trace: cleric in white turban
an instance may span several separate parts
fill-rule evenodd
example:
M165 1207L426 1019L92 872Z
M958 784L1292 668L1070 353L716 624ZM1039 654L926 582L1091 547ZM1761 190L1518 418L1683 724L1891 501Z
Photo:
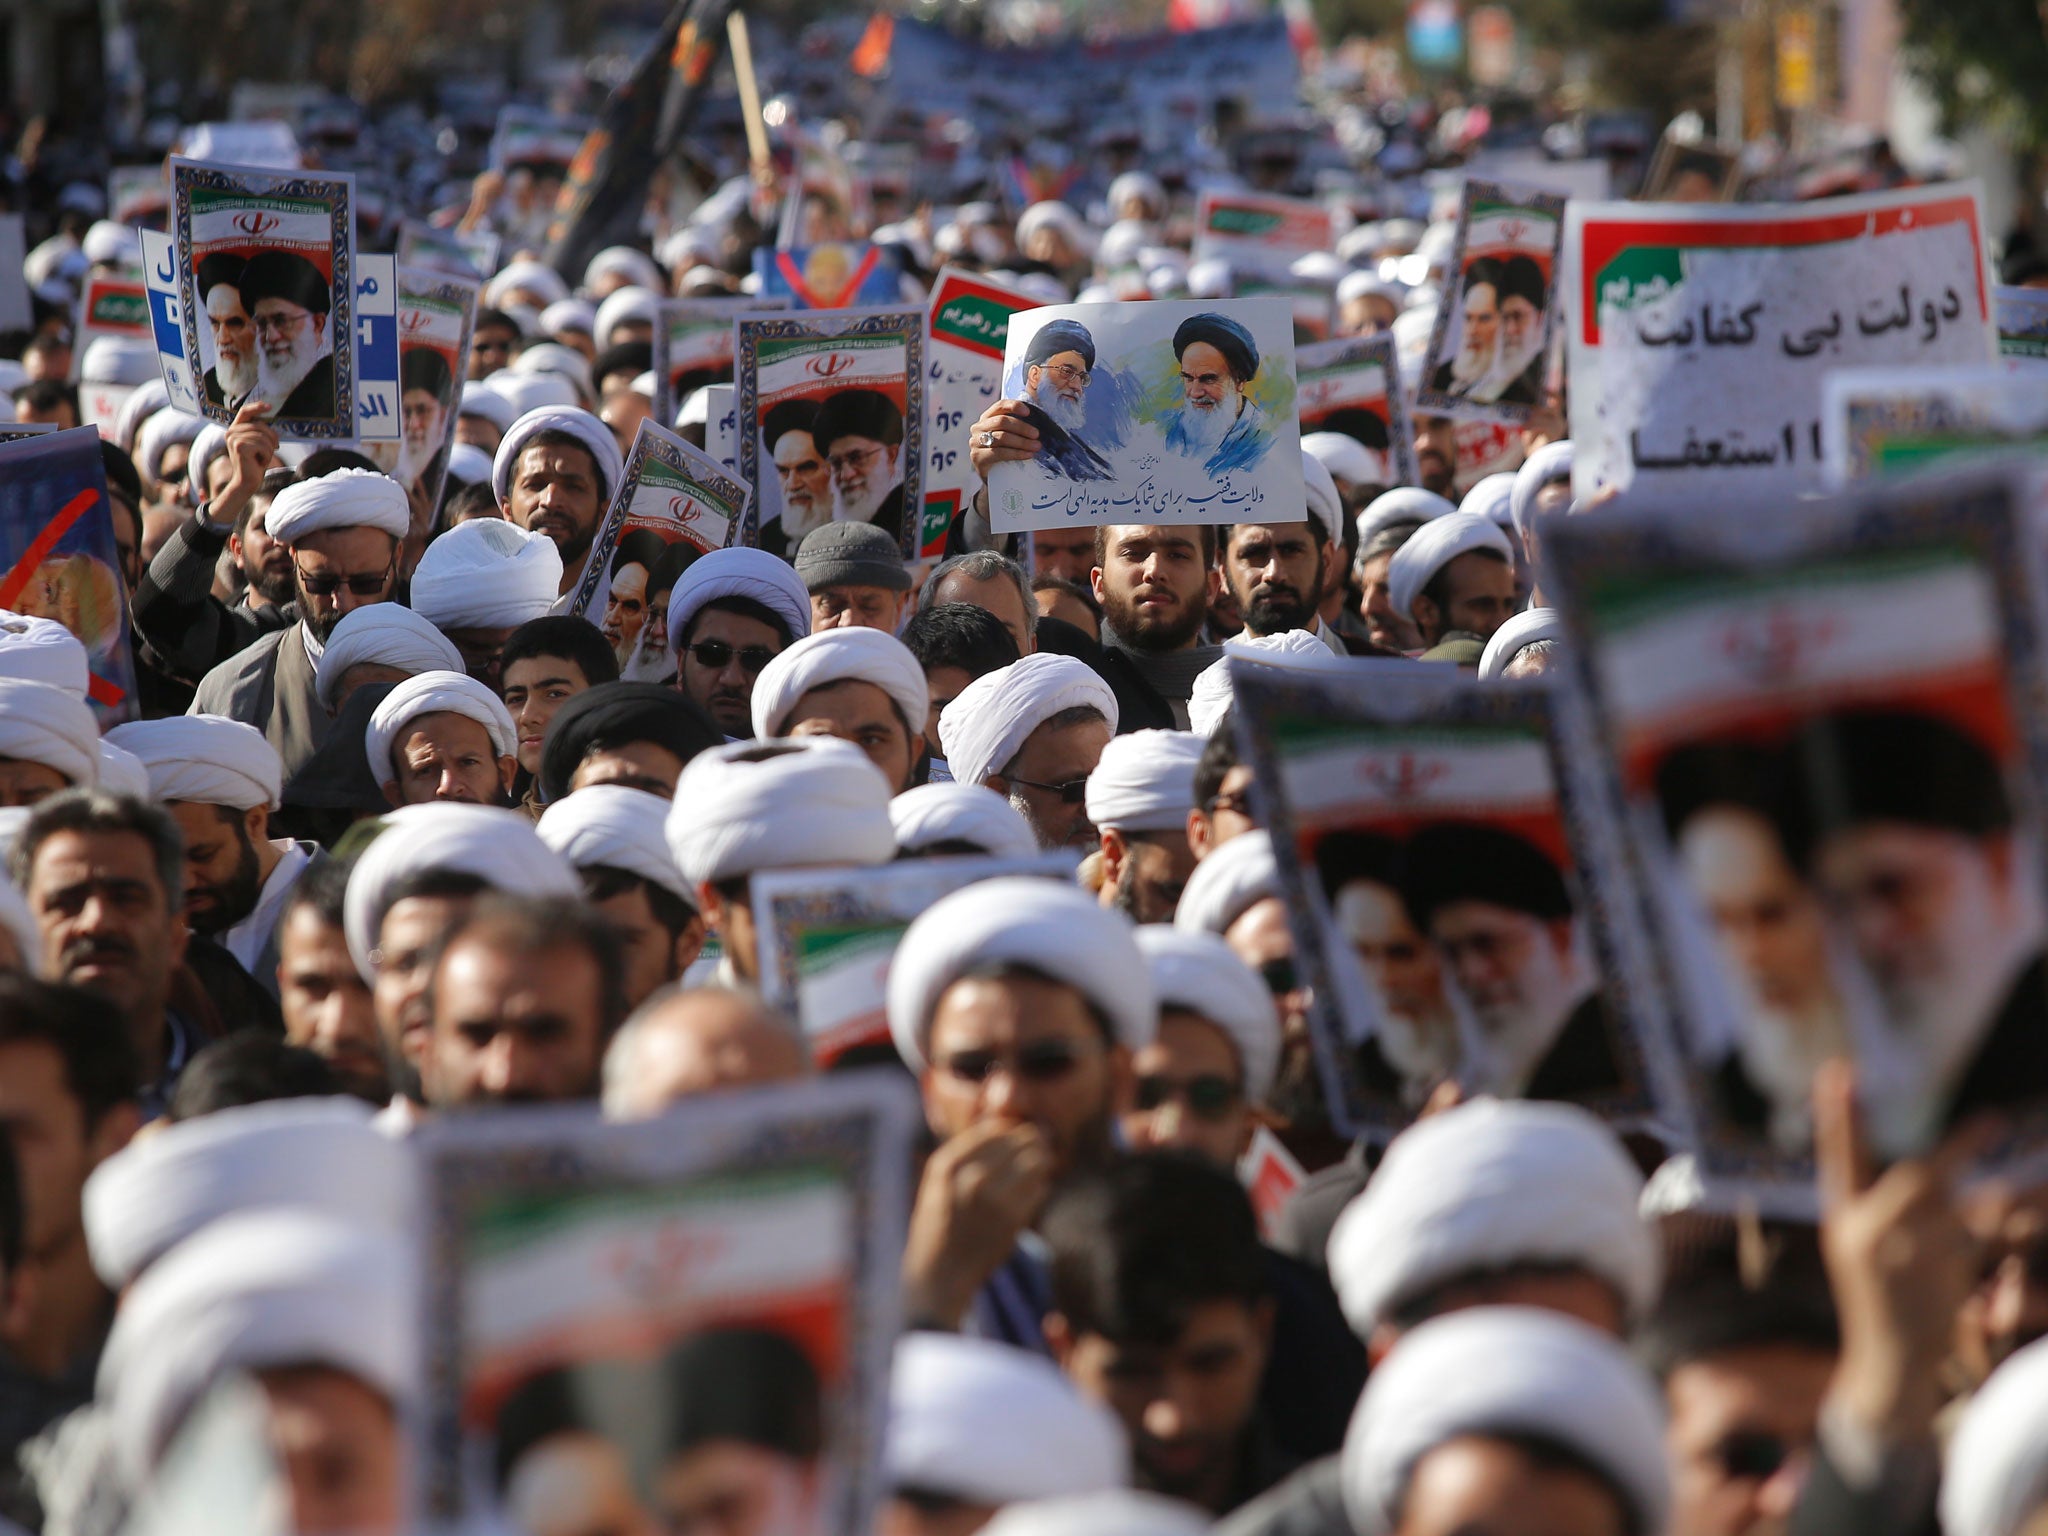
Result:
M1134 931L1140 949L1147 961L1163 1019L1155 1049L1174 1047L1166 1017L1176 1012L1185 1016L1183 1023L1212 1026L1223 1034L1239 1063L1244 1102L1256 1105L1271 1091L1278 1072L1282 1042L1271 994L1263 980L1217 936L1147 923ZM1169 1077L1187 1075L1169 1070Z
M260 731L239 722L215 716L189 715L127 723L110 729L105 739L134 754L146 771L149 797L160 802L196 802L242 811L258 807L274 811L281 804L282 770L278 755Z
M1549 656L1563 640L1563 629L1559 614L1552 608L1539 607L1525 610L1506 621L1487 642L1479 663L1478 676L1482 681L1502 677L1533 647L1542 647L1537 656ZM1539 675L1550 668L1547 661L1538 666L1533 657L1522 661L1514 674L1519 677Z
M228 452L225 429L214 423L207 423L195 439L188 453L187 470L188 485L186 500L195 507L203 505L208 501L208 473L210 466Z
M985 856L1028 859L1040 852L1031 826L1005 798L982 786L940 781L918 786L895 796L890 803L890 815L900 857Z
M272 1413L289 1407L296 1421L320 1436L369 1436L344 1440L352 1469L348 1505L364 1531L397 1530L400 1519L399 1423L415 1410L422 1358L415 1256L409 1241L383 1228L343 1221L311 1210L275 1209L224 1216L161 1257L124 1297L99 1364L95 1396L108 1413L115 1455L130 1487L144 1488L187 1417L213 1385L234 1372L249 1375ZM319 1510L334 1496L318 1487L309 1458L287 1458L283 1469L292 1503ZM336 1418L337 1398L362 1405ZM318 1394L307 1391L312 1372L322 1381Z
M1303 433L1301 441L1302 449L1317 459L1348 499L1364 487L1384 485L1388 478L1386 456L1345 433L1332 431ZM1330 537L1337 538L1340 531L1332 528Z
M449 801L406 806L381 817L381 830L351 869L344 901L346 938L359 973L370 981L376 974L371 960L394 891L415 876L434 871L466 875L492 889L525 896L580 896L580 886L571 865L541 841L527 817L515 811Z
M0 611L0 677L36 682L56 687L83 699L90 686L89 658L84 646L64 624L52 619Z
M2048 1418L2048 1340L2036 1340L2007 1357L1969 1400L1949 1439L1938 1501L1942 1536L2025 1536L2040 1529L2038 1516L2048 1505L2048 1438L2041 1431Z
M569 285L554 269L543 262L528 259L511 261L491 279L483 292L486 307L502 309L509 304L517 303L523 294L539 309L569 296Z
M668 849L665 828L672 802L642 789L599 783L586 787L550 804L535 826L541 840L579 870L595 867L619 868L667 891L695 911L698 903L695 888L684 878Z
M1467 1282L1485 1280L1497 1299L1521 1300L1512 1287L1516 1276L1572 1277L1571 1293L1584 1298L1577 1315L1604 1317L1618 1333L1654 1305L1662 1273L1656 1234L1637 1209L1644 1182L1613 1132L1587 1111L1569 1104L1482 1098L1417 1122L1393 1141L1365 1191L1344 1207L1327 1245L1331 1279L1351 1328L1370 1345L1379 1346ZM1568 1289L1553 1283L1546 1297Z
M125 748L103 738L97 745L97 787L110 794L146 799L150 798L149 776L139 759Z
M465 800L484 805L500 804L509 793L516 764L516 727L498 695L466 674L449 671L424 672L399 684L379 702L365 731L365 752L371 771L394 806L430 800Z
M411 579L410 606L419 616L460 643L463 636L487 631L493 655L513 627L548 614L558 599L563 562L554 540L494 517L468 520L444 533L428 546Z
M1118 726L1117 699L1099 674L1072 656L1038 652L972 680L942 712L937 726L952 775L958 782L987 785L1008 796L1032 824L1042 847L1093 847L1097 836L1085 816L1085 782Z
M375 471L353 467L338 469L312 479L299 481L277 492L265 516L265 529L271 538L290 547L312 534L341 528L372 527L399 541L410 531L411 513L407 494L396 480Z
M92 712L82 696L49 684L0 675L0 799L12 803L30 803L44 794L70 787L95 785L98 779L100 734Z
M725 598L742 598L762 606L781 621L794 641L810 634L810 604L808 591L789 563L757 548L735 547L708 552L691 564L679 577L670 597L667 632L671 651L678 651L689 643L691 622L706 605Z
M962 1530L1014 1502L1072 1496L1128 1486L1130 1475L1127 1436L1112 1412L1081 1395L1052 1361L993 1340L932 1332L909 1332L896 1343L882 1459L887 1496L921 1510L937 1503L954 1506Z
M1425 646L1433 646L1452 630L1466 630L1485 640L1511 615L1514 597L1514 553L1507 534L1489 518L1473 512L1455 512L1426 522L1395 552L1388 570L1389 598L1397 613L1414 622Z
M1110 1044L1134 1052L1151 1042L1158 1025L1158 1006L1148 967L1135 942L1133 926L1119 914L1102 910L1088 894L1062 882L1024 877L1007 877L976 883L941 899L913 921L897 948L887 979L887 1006L891 1033L900 1056L914 1072L926 1072L928 1031L949 987L966 975L989 967L1015 966L1073 988L1110 1027Z
M1231 658L1269 665L1311 670L1328 670L1342 663L1317 636L1303 629L1290 629L1266 636L1239 635L1224 641L1223 655L1197 675L1191 691L1188 705L1191 731L1205 739L1213 734L1234 705Z
M1224 936L1239 917L1260 901L1282 896L1279 870L1268 831L1253 830L1232 838L1209 853L1196 867L1181 897L1173 922L1181 930Z
M122 1291L166 1252L218 1219L247 1211L303 1206L342 1220L404 1233L414 1214L415 1162L408 1147L377 1128L371 1108L349 1097L318 1097L270 1101L228 1108L160 1128L100 1162L83 1189L83 1221L94 1270L111 1290Z
M641 338L618 334L627 326L643 325L651 332L659 317L661 298L650 286L629 285L617 289L603 299L595 312L592 336L596 347L601 351L620 343Z
M771 659L755 680L751 698L752 727L757 738L819 733L831 734L861 747L898 792L908 788L925 751L924 728L929 706L928 686L922 665L904 643L880 629L843 626L807 635Z
M1383 493L1361 511L1355 520L1359 549L1363 549L1383 530L1401 523L1426 523L1456 511L1457 507L1443 496L1420 488L1403 486L1391 489Z
M575 440L591 454L598 479L599 510L610 500L624 473L623 457L611 430L592 412L569 406L551 406L530 410L519 416L505 433L493 458L492 488L501 507L511 509L513 481L519 458L533 439L543 433L562 433Z
M1488 1530L1507 1518L1531 1530L1599 1530L1656 1536L1666 1530L1672 1498L1661 1394L1619 1342L1576 1319L1538 1308L1479 1306L1419 1325L1372 1374L1346 1435L1341 1457L1342 1497L1356 1536L1393 1536L1427 1502L1429 1529Z
M1085 802L1089 818L1097 829L1131 833L1185 830L1187 816L1194 807L1194 775L1205 745L1203 739L1191 732L1148 729L1117 736L1108 744L1088 779Z
M594 299L601 300L626 286L657 290L666 286L660 269L649 255L631 246L612 246L599 250L586 265L582 285Z
M700 908L722 942L721 979L757 984L758 960L746 879L759 870L886 864L895 854L895 841L887 810L892 788L860 749L832 737L815 737L736 743L698 753L683 770L665 828L669 849L683 878L696 890Z
M1083 1495L1015 1503L1004 1507L980 1532L980 1536L1206 1536L1212 1529L1210 1520L1197 1507L1179 1499L1133 1489L1111 1489Z
M1513 530L1511 509L1512 495L1518 478L1516 472L1500 472L1483 477L1471 487L1459 505L1458 511L1479 514L1505 530Z
M1531 453L1516 473L1510 501L1511 521L1526 543L1530 538L1538 509L1538 498L1551 486L1564 484L1566 492L1564 499L1568 503L1574 458L1572 442L1567 439L1549 443Z
M345 614L330 635L315 668L315 690L321 704L336 714L357 687L376 682L400 682L427 671L465 671L463 654L439 629L408 607L397 603L383 603L355 609Z

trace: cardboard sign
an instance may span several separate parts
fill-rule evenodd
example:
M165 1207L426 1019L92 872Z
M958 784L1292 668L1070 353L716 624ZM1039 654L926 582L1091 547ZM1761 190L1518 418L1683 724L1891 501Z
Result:
M1829 374L1825 388L1824 440L1830 483L1839 487L1865 479L1912 472L1954 455L2006 448L2040 451L2048 448L2048 373L2017 377L2003 369L1964 368L1929 370L1844 370Z
M1543 404L1548 345L1557 309L1558 260L1566 201L1553 195L1467 180L1450 265L1455 276L1445 302L1439 306L1415 401L1416 413L1521 424Z
M1010 317L1039 303L1016 290L955 268L946 268L936 278L928 311L926 513L919 554L927 558L941 553L953 519L982 483L972 466L968 431L984 410L1000 396L1003 359Z
M1414 456L1414 439L1400 382L1393 336L1383 333L1372 337L1341 340L1301 348L1297 355L1297 387L1301 433L1338 432L1352 438L1380 459L1384 470L1378 483L1387 487L1416 484L1419 476Z

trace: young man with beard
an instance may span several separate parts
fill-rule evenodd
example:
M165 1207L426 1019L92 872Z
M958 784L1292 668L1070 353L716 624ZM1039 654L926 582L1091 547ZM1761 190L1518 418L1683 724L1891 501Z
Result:
M547 536L556 544L562 563L557 611L566 611L566 600L577 588L600 521L624 472L623 460L613 435L596 416L575 407L544 407L522 415L505 434L493 459L492 488L507 518L522 529Z
M1215 568L1216 530L1208 525L1115 525L1096 528L1091 587L1105 614L1101 645L1108 668L1124 670L1169 709L1176 729L1188 728L1187 706L1196 678L1222 655L1221 647L1201 641L1211 604L1221 594L1222 576Z
M151 798L161 804L183 833L186 871L185 919L194 932L219 942L252 977L275 994L278 918L294 884L326 857L316 844L269 838L269 815L281 805L282 776L277 754L259 731L238 722L203 715L131 723L111 730L106 739L134 754L148 771Z
M287 781L313 757L325 739L332 720L318 696L314 674L318 653L346 612L392 598L398 579L398 555L411 521L410 502L398 482L372 470L344 468L287 486L276 495L268 514L268 532L286 548L294 564L297 620L288 627L275 630L213 668L201 682L191 712L224 716L260 728L280 756Z
M1413 621L1424 647L1435 647L1448 635L1463 632L1484 643L1516 612L1517 602L1512 547L1504 531L1489 518L1476 513L1459 511L1430 519L1404 541L1388 564L1389 599L1395 611Z
M238 288L247 263L244 257L219 252L198 262L194 279L210 327L215 363L203 376L203 389L209 402L238 409L254 388L259 367L255 330Z
M1272 430L1263 412L1245 391L1259 373L1260 355L1250 332L1236 321L1219 314L1201 314L1181 322L1171 343L1179 364L1183 401L1168 423L1165 438L1167 449L1201 461L1205 473L1213 477L1258 464L1272 441Z
M903 413L888 396L872 389L845 389L825 398L812 422L812 441L832 474L832 520L871 523L900 541L903 523Z
M735 548L711 551L692 563L677 581L669 600L666 629L677 659L677 686L685 696L708 713L730 740L752 735L751 699L755 681L773 656L810 632L810 596L789 564L759 549Z
M769 409L763 420L763 436L777 475L783 508L776 524L762 533L762 547L784 558L811 532L832 522L832 474L811 431L818 411L815 403L808 400L782 401Z
M1329 473L1310 453L1302 452L1308 516L1300 522L1265 524L1253 523L1225 525L1221 554L1224 579L1236 599L1247 633L1259 638L1298 629L1312 633L1337 655L1366 654L1364 643L1350 643L1324 622L1320 612L1330 571L1342 565L1342 545L1331 538L1331 531L1343 514Z
M250 258L237 285L257 343L257 377L253 398L265 404L272 419L324 421L334 419L337 410L332 343L328 330L332 297L329 282L309 259L288 251L268 250Z

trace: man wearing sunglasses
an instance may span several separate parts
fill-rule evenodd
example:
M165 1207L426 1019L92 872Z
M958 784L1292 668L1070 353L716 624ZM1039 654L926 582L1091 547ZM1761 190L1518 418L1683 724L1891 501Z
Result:
M1115 696L1101 677L1076 658L1038 652L971 682L940 715L939 730L946 757L956 781L983 784L1008 798L1032 826L1042 848L1072 847L1092 852L1099 838L1085 811L1088 782L1116 730L1119 713Z
M667 609L667 633L677 656L677 685L683 694L710 714L730 741L753 736L752 697L756 680L772 658L811 630L810 596L788 563L760 549L737 547L708 552L689 566L675 582Z
M1254 1126L1254 1110L1271 1088L1280 1061L1280 1036L1266 983L1215 937L1146 924L1135 931L1160 999L1160 1021L1156 1038L1135 1054L1133 1106L1120 1117L1125 1140L1132 1148L1183 1151L1231 1171L1249 1144Z
M1099 832L1103 866L1102 900L1140 923L1170 923L1181 893L1196 864L1185 833L1194 798L1194 773L1205 743L1190 732L1139 729L1112 739L1088 780L1085 805L1089 821Z
M264 637L212 669L201 683L190 713L222 715L261 729L279 753L287 783L324 743L332 719L316 692L316 664L327 639L346 613L391 599L397 582L399 548L410 527L410 502L398 482L373 470L347 467L281 488L268 510L267 531L288 551L293 565L297 621Z

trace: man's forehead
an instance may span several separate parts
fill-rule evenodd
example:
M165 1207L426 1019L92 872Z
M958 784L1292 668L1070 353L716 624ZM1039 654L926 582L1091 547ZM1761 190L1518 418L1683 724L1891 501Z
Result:
M867 601L885 601L896 595L887 588L871 584L847 583L832 583L814 590L812 597L830 597L849 604Z
M31 883L46 884L89 876L129 878L138 874L154 875L154 853L146 839L139 833L120 830L80 831L65 830L52 834L39 845L31 869Z
M507 686L539 687L559 684L588 685L580 667L573 661L560 657L542 655L522 658L506 667L504 676Z
M521 475L542 472L564 475L574 474L595 478L595 462L589 451L579 446L560 443L531 444L522 451L517 462Z
M402 750L408 755L444 748L473 746L488 751L492 746L489 733L485 726L470 717L450 711L436 711L418 716L405 724Z

